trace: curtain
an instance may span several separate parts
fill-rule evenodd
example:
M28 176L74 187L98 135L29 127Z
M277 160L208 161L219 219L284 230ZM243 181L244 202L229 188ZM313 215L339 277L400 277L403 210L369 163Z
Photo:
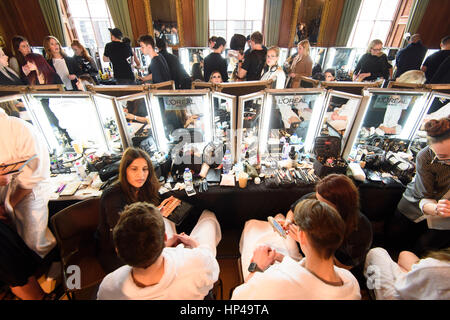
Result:
M407 24L405 29L405 33L409 33L412 35L416 33L419 27L426 10L429 3L429 0L415 0L409 16ZM407 40L403 40L402 47L403 47L407 44Z
M265 25L264 29L265 39L265 45L269 47L278 45L279 33L280 20L281 16L281 12L283 1L277 0L265 0L265 12L264 21Z
M134 43L134 39L128 6L128 0L106 0L109 9L111 14L112 19L116 28L119 28L122 32L124 37L130 38L132 44Z
M346 46L353 28L355 22L362 2L362 0L346 0L344 6L342 14L339 25L336 41L336 46Z
M202 47L208 47L208 35L209 13L209 0L195 0L195 11L196 23L195 27L196 33L196 42L197 46Z
M39 0L39 3L50 34L58 39L62 46L67 46L62 22L61 14L61 10L59 6L59 0Z

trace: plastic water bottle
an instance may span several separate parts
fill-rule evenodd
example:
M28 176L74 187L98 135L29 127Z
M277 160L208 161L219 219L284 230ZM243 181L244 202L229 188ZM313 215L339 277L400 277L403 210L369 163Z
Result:
M282 160L284 160L288 159L290 151L290 147L288 142L285 142L283 146L282 153Z
M183 176L185 187L186 191L190 191L193 190L193 179L191 171L190 172L189 168L185 168L185 170Z
M80 161L76 161L75 164L76 171L79 179L82 181L86 179L87 178L87 174L85 169L81 162Z
M232 166L232 158L230 150L226 150L225 154L223 158L223 173L225 174L229 174L231 170Z

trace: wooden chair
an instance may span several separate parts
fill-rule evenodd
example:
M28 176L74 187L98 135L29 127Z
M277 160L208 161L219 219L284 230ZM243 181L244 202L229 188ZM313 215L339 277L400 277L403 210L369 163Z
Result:
M99 222L100 206L100 198L91 198L76 203L61 210L51 217L51 222L54 234L57 240L62 264L63 283L64 289L69 299L76 299L77 295L86 295L86 292L91 292L96 289L103 279L105 274L96 256L96 246L94 236L96 230ZM67 284L70 283L74 273L67 269L70 266L78 266L80 269L80 288L72 288Z

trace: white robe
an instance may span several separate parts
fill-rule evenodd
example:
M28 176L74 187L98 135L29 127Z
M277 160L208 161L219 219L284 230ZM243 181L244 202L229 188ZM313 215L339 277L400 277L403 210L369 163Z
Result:
M29 158L35 154L38 156L33 160L18 173L14 175L10 184L6 186L0 186L0 203L4 204L7 213L13 222L17 231L29 248L36 252L39 256L44 257L56 244L56 240L48 228L48 202L50 191L50 163L48 151L45 145L43 137L39 135L35 128L26 121L16 118L7 116L4 111L0 108L0 164L6 164ZM10 196L19 186L24 189L32 189L32 192L20 201L13 210L10 204Z

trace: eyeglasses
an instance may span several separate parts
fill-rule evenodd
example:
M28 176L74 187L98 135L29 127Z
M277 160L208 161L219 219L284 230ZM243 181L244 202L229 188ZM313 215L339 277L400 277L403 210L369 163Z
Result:
M430 147L430 148L433 152L435 155L432 161L431 160L431 164L437 163L445 165L450 165L450 158L444 159L439 159L439 158L436 153L433 149L433 148Z
M431 162L431 164L437 163L445 165L450 165L450 159L439 159L437 155L435 155L435 156Z

